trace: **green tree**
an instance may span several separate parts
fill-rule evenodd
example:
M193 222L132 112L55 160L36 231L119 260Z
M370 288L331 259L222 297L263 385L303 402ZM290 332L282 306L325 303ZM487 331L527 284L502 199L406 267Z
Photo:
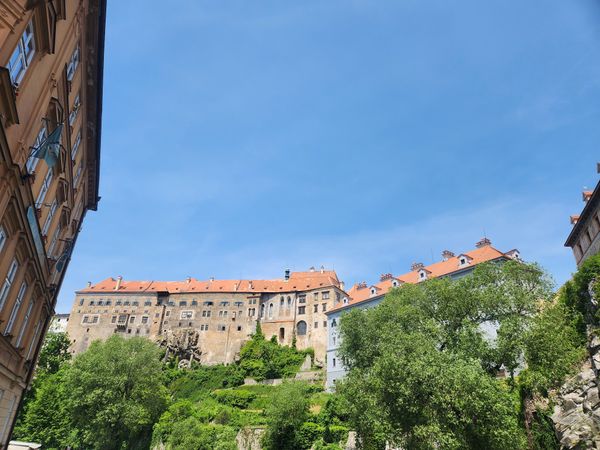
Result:
M75 358L64 376L64 389L68 394L66 405L71 425L76 432L77 448L101 449L106 450L128 448L147 448L152 426L157 421L167 404L167 392L164 386L158 347L148 340L143 338L126 339L117 336L113 336L104 342L94 341L87 351Z
M71 354L69 351L70 341L66 333L55 333L51 332L46 335L40 354L36 371L39 375L40 372L51 373L56 373L66 361L71 360Z
M525 337L537 313L550 301L552 282L538 266L512 262L502 264L489 263L477 267L472 275L457 280L435 279L416 285L406 285L391 292L377 309L351 311L341 319L341 354L351 371L339 390L350 406L350 420L361 436L363 448L374 449L382 448L387 440L406 448L519 448L524 445L524 435L518 420L518 392L513 392L494 378L499 368L503 367L513 374L525 354ZM497 339L491 339L490 331L493 327L497 332Z
M303 424L307 420L309 409L309 403L307 393L307 387L304 383L296 382L286 382L278 388L272 398L269 406L266 410L267 424L267 430L264 436L263 443L267 450L297 450L303 448L300 444L300 430Z

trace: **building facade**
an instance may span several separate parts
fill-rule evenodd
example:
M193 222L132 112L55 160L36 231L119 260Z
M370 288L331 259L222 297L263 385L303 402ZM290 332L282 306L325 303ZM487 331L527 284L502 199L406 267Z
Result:
M348 291L348 295L342 302L327 313L329 325L327 343L327 378L326 387L330 392L334 389L336 381L344 377L347 371L338 353L340 342L338 327L343 314L352 309L365 309L374 307L380 304L390 290L406 283L419 283L432 278L445 277L456 279L463 277L471 273L478 264L491 261L503 261L521 258L517 249L504 253L492 247L490 239L485 238L476 243L476 249L457 255L447 249L442 254L442 261L426 266L421 263L413 263L410 272L397 276L386 274L381 275L379 282L370 286L363 282L355 285ZM490 335L494 330L483 330Z
M24 392L31 379L40 347L53 315L57 295L86 211L96 209L98 201L98 186L105 7L105 0L0 0L0 447L5 448Z
M281 345L291 345L294 339L298 348L314 348L316 361L324 364L327 338L327 312L346 295L342 285L334 271L312 269L305 272L286 272L284 278L275 280L214 280L202 281L191 278L178 282L142 281L127 281L120 278L109 278L77 292L66 331L72 342L72 353L83 352L95 340L103 340L115 334L126 336L142 336L158 341L172 334L191 331L197 337L201 364L231 363L235 360L243 343L254 333L258 321L267 339L275 336Z
M571 247L578 267L588 258L593 255L600 253L600 181L593 191L585 191L581 194L585 205L580 215L575 215L571 216L572 230L564 246ZM600 173L600 162L597 165L597 172Z
M54 333L66 333L69 319L69 314L55 314L52 318L48 331Z

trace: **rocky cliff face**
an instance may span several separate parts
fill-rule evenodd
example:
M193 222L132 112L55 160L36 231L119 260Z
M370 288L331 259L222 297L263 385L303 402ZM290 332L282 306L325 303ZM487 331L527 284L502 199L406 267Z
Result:
M594 333L589 333L588 345L589 357L584 363L580 372L564 383L555 399L556 403L552 419L562 449L600 449L600 394L599 390L600 374L600 337Z

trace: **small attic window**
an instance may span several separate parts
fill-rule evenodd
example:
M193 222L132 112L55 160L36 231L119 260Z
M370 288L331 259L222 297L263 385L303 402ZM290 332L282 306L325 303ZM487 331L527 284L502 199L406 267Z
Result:
M375 288L371 288L370 293L371 291L371 295L375 295L376 294L376 290Z
M399 286L398 285L398 281L397 280L393 280L392 282L392 286L395 287Z
M345 297L343 300L343 304L346 305L348 304L348 298Z
M424 270L420 270L419 273L419 277L422 281L423 280L427 278L427 275L425 271Z

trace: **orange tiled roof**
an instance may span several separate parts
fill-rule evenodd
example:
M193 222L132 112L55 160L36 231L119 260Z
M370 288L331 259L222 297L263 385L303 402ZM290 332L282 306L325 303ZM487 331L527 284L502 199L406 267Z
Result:
M419 270L426 270L428 279L452 274L481 263L502 258L512 259L511 256L496 249L489 244L473 250L424 267L418 270L414 270L407 273L390 278L385 279L369 287L364 283L355 284L348 292L349 298L349 303L339 305L328 312L331 312L367 301L375 297L379 297L387 292L394 287L394 281L398 286L404 283L418 283L420 279L419 274ZM460 266L460 256L466 256L469 260L468 265ZM371 288L375 288L376 292L372 295Z
M310 271L306 272L291 272L289 280L280 279L272 280L213 280L203 281L192 278L182 281L136 281L120 280L113 278L108 278L77 292L78 293L149 293L164 292L171 293L216 292L269 293L295 291L303 291L332 286L339 287L340 283L335 271ZM116 289L118 283L120 289Z

